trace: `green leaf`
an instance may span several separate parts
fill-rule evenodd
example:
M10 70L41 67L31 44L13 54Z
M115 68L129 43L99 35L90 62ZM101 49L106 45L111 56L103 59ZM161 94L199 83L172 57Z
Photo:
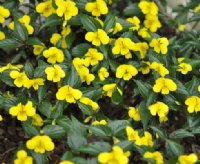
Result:
M164 131L161 129L155 126L150 126L150 127L159 137L160 138L165 139L166 138L166 134L165 131Z
M186 83L185 85L186 89L188 92L189 93L192 95L195 95L197 93L197 89L199 84L199 80L194 76L193 76L192 80Z
M65 128L66 132L67 131L70 129L70 125L71 121L68 117L64 116L60 116L62 117L58 117L56 120L57 124L62 127Z
M123 98L123 96L122 96L116 86L115 89L113 91L111 99L112 101L113 102L117 104L120 104L122 102Z
M65 134L66 133L64 128L58 125L46 125L42 130L43 132L52 138L56 138L54 139L59 138L60 138L64 136Z
M98 101L102 96L102 91L103 91L101 87L97 86L99 87L86 87L88 88L84 87L86 88L80 88L83 90L81 90L84 96L89 98L95 101Z
M86 54L88 50L88 49L92 46L86 43L82 43L72 48L72 56L77 57L82 57Z
M46 164L47 163L46 158L47 160L47 153L41 154L42 153L37 153L33 151L31 151L31 156L33 157L36 162L36 164Z
M10 77L9 73L10 75L10 71L9 70L5 70L7 71L4 71L1 73L0 80L9 86L13 87L14 86L15 86L13 82L15 81Z
M84 104L78 101L77 102L78 106L81 110L83 113L83 114L88 115L92 115L94 112L91 106L87 105Z
M29 61L26 61L24 68L24 70L29 77L29 78L33 78L34 70L33 66L32 65Z
M188 137L193 137L194 135L190 132L184 129L179 129L175 131L170 134L169 137L174 139L178 139Z
M35 69L34 73L34 77L40 78L38 77L42 78L46 78L45 70L49 65L43 61L41 60L39 60L38 63L38 65Z
M130 150L133 146L133 141L121 141L116 144L116 145L120 146L124 151L126 151Z
M126 120L118 120L114 121L110 121L108 124L108 128L109 126L112 131L114 135L118 135L125 129L128 124L128 121Z
M170 151L177 157L183 154L183 147L179 144L178 143L171 140L166 140L167 144L167 148L168 146L167 150L169 148Z
M141 11L138 6L138 3L134 3L129 5L123 10L124 15L127 16L140 16L142 14Z
M188 21L188 22L199 21L200 19L200 12L198 12L194 14Z
M72 64L71 68L67 74L68 75L67 78L67 84L71 86L71 87L78 88L79 88L81 84L81 80L79 75L78 74L78 73L73 65Z
M149 91L149 90L145 84L143 84L145 83L138 80L134 80L134 81L138 87L139 91L143 98L144 98L148 97Z
M28 34L27 30L24 25L19 22L18 20L14 20L14 33L16 37L20 40L24 41L28 38Z
M30 45L41 45L42 42L38 39L40 38L35 37L31 37L27 39L27 44Z
M150 91L149 95L148 95L146 103L146 107L148 108L148 106L149 106L157 99L158 95L159 94L153 93L155 92Z
M0 48L7 49L11 49L21 47L23 44L18 41L14 39L3 39L5 40L1 40L0 43Z
M50 101L46 100L44 101L43 101L38 105L38 109L40 113L48 118L51 116L52 110L52 103L51 105Z
M87 145L85 145L77 149L77 151L91 155L96 156L100 153L103 152L107 152L111 150L111 146L106 142L93 142L95 143L91 143Z
M87 128L93 132L91 133L93 133L97 136L103 137L110 136L111 136L112 131L111 130L108 126L100 125L94 125L96 126L91 126Z
M114 29L116 22L116 17L115 19L116 15L112 12L108 12L110 13L106 16L106 18L104 22L104 32L105 30L108 34L112 28L113 29Z
M48 85L42 85L44 86L40 86L37 91L38 95L39 104L40 103L41 103L42 100L46 97L48 92L47 93L48 87Z
M96 19L85 14L80 14L80 18L84 28L88 31L94 31L92 32L97 31L97 29L101 28L101 25Z
M24 122L22 122L22 126L26 134L32 137L33 136L39 135L39 130L34 126L29 123L31 122L26 121Z

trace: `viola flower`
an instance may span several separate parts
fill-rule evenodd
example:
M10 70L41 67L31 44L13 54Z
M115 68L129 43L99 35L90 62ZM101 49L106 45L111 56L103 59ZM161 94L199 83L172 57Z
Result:
M43 126L43 121L42 117L38 114L36 114L32 116L32 124L36 126Z
M134 66L130 65L123 64L119 66L116 71L116 77L118 78L122 78L127 81L128 80L129 80L134 76L136 76L138 72L136 68Z
M10 69L19 71L19 70L24 66L20 64L16 65L13 65L9 63L5 66L1 67L0 68L0 74L2 72Z
M96 46L100 46L101 44L105 45L109 43L109 37L105 31L101 29L99 29L95 32L87 32L86 36L85 34L85 39L90 42L92 42L92 44Z
M32 164L33 163L33 159L30 155L29 157L27 153L25 150L19 150L17 153L16 157L18 157L14 160L14 164Z
M52 143L52 139L49 136L45 135L40 136L40 135L36 136L35 136L26 142L26 146L28 149L33 150L37 153L41 153L42 154L46 152L44 151L50 151L54 150L54 146L55 148L53 141Z
M148 15L146 14L153 15L157 15L158 13L158 8L156 4L155 3L155 2L141 1L140 1L139 5L138 5L141 10L143 14Z
M148 152L148 151L144 153L143 157L149 159L147 158L154 159L155 160L155 164L164 164L164 160L162 154L158 151L152 152Z
M180 73L185 75L190 71L192 71L192 66L190 64L184 63L180 63L178 66L180 67L176 70L179 72L182 72Z
M75 58L74 58L72 62L78 73L79 72L83 70L81 69L87 69L85 66L85 60L77 57Z
M189 107L187 107L187 111L190 113L192 113L200 111L200 98L196 96L191 96L189 97L185 100L185 104Z
M104 57L104 55L100 52L98 52L98 50L94 48L89 48L86 54L85 55L85 60L84 61L86 66L89 67L87 66L92 65L93 66L98 64L100 60L101 61L102 61Z
M165 75L169 74L168 68L167 70L163 65L163 64L155 62L153 62L150 67L152 69L156 71L160 74L160 76L164 77Z
M33 51L34 55L40 55L43 50L44 50L45 46L43 44L41 45L33 45Z
M112 150L111 152L103 152L98 155L98 160L100 164L109 164L113 163L120 164L128 164L129 162L129 161L128 157L130 156L130 152L129 151L125 152L123 152L123 150L118 146L114 146L113 145Z
M17 106L14 106L9 109L9 114L13 116L17 116L17 119L21 121L26 121L28 118L29 115L31 117L35 115L36 110L33 106L31 101L29 101L24 105L21 103L17 104Z
M141 70L142 74L148 74L150 71L150 64L151 66L150 62L146 61L142 61L142 65L139 70L140 72Z
M82 92L80 90L76 89L73 88L68 85L66 85L62 87L57 91L56 96L56 98L59 100L66 100L66 102L70 103L74 103L82 97Z
M33 90L37 90L40 88L38 87L44 85L44 79L40 78L37 78L29 80L30 86L31 86L35 89Z
M116 86L116 83L111 83L113 84L105 84L103 87L104 94L109 97L112 97L112 94Z
M104 81L108 76L109 78L109 73L107 69L105 67L101 67L98 71L98 75L100 79L100 81Z
M74 164L74 162L68 160L64 160L64 161L59 162L59 164Z
M128 141L135 141L139 139L140 139L140 137L138 133L138 131L134 130L132 127L128 126L126 128L126 132L128 139Z
M10 72L10 76L13 80L14 78L14 84L19 88L23 86L29 88L30 86L31 85L27 76L25 73L26 72L12 71Z
M196 154L192 153L188 155L180 155L178 159L179 164L195 164L197 162L198 158Z
M4 32L0 31L0 40L4 40L5 39L5 35Z
M135 121L140 121L141 120L139 110L137 108L133 107L129 107L129 109L128 113L129 117L133 119Z
M145 131L144 134L144 136L140 138L140 139L135 142L136 145L140 146L144 145L145 146L153 147L154 145L153 139L151 133L150 133L147 131Z
M157 102L149 106L148 108L150 111L151 115L155 116L158 115L159 117L160 122L167 121L167 115L169 111L169 108L165 103L158 101Z
M114 29L112 33L115 34L121 31L122 31L123 27L122 26L118 21L115 25Z
M4 23L5 19L9 17L10 15L10 11L2 6L1 4L0 6L0 12L1 10L0 15L0 23Z
M0 117L0 121L3 121L3 118L1 114Z
M94 110L96 110L100 107L99 106L97 103L86 97L81 97L79 101L83 104L90 106L92 106L90 107Z
M45 70L46 75L47 73L47 80L55 82L59 82L61 79L62 78L66 77L65 76L65 73L62 68L58 65L53 65L53 67L47 67Z
M81 79L81 82L86 82L87 85L90 85L93 80L94 82L95 76L93 74L89 73L89 69L85 68L79 71L78 72Z
M139 29L138 31L138 35L142 37L143 38L151 38L150 34L148 33L148 29L144 27L144 28Z
M136 30L137 31L140 27L140 21L138 17L136 16L135 16L131 18L128 18L125 20L133 24L135 26L128 28L131 29L134 31Z
M55 13L55 10L52 3L54 1L50 0L47 0L47 1L39 3L36 7L36 11L41 14L42 14L46 17L48 17L54 13Z
M91 125L106 125L107 123L107 121L106 120L102 120L98 121L96 120L92 122Z
M43 50L43 55L46 59L47 57L47 61L52 64L55 64L56 62L60 63L64 61L64 55L63 51L55 47L50 47L50 48L44 51Z
M103 1L105 0L97 0L94 2L88 2L85 7L85 9L87 12L91 12L92 15L96 17L98 17L102 15L104 15L108 13L108 9L107 4Z
M59 17L65 16L64 17L65 20L70 20L72 17L77 15L78 13L78 8L76 7L76 3L70 0L56 0L56 4L58 8L57 8L56 12Z
M162 25L161 24L158 18L158 16L150 15L146 15L145 18L144 22L144 26L152 32L156 32L159 28L161 28Z
M163 54L163 55L167 54L168 50L168 48L169 42L167 38L163 37L161 38L154 39L156 38L154 38L150 43L150 47L153 47L155 52Z
M153 91L157 93L160 92L162 93L160 94L169 94L170 91L174 91L178 88L177 87L176 83L172 80L168 78L166 78L160 77L162 78L158 78L156 81L156 82L153 87Z
M140 53L141 60L142 58L143 60L146 56L147 52L149 48L148 44L145 42L138 42L140 43L135 43L135 51L139 51Z
M194 12L199 12L200 10L200 4L198 5L194 8Z
M132 42L130 38L118 38L115 42L115 44L113 48L112 49L112 53L115 55L119 54L124 55L125 55L126 58L129 59L127 58L132 58L132 56L130 52L130 50L135 50L136 47L134 42Z

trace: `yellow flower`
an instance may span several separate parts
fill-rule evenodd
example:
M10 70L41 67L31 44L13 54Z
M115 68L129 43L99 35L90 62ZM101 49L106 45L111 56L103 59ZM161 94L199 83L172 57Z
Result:
M109 76L109 72L108 71L105 67L101 67L98 71L98 75L100 79L100 81L103 81Z
M123 64L119 66L116 71L116 77L118 78L122 78L127 81L128 80L129 80L134 76L136 76L138 72L136 68L134 66L130 65L127 65Z
M138 42L140 43L136 43L135 46L135 51L139 51L140 52L140 56L142 60L143 59L146 57L147 52L149 48L148 44L145 42Z
M32 116L32 124L36 126L43 126L43 121L42 117L38 114L36 114Z
M5 35L4 32L0 31L0 40L4 40L5 39Z
M74 103L82 97L82 92L80 90L76 89L73 88L68 85L66 85L62 87L57 91L56 96L56 98L59 100L66 100L66 102L70 103Z
M165 103L158 101L157 102L149 106L148 108L150 111L151 115L155 116L158 115L160 120L160 122L165 121L166 121L167 115L169 111L169 108Z
M73 164L75 163L68 160L64 160L64 161L59 162L59 164Z
M53 65L53 67L47 67L45 70L46 75L47 73L47 78L49 81L58 82L62 79L61 78L65 77L65 73L62 68L58 65Z
M132 127L128 126L126 128L126 132L128 139L128 141L135 141L139 139L140 139L138 132L139 131L134 130Z
M56 12L59 17L65 16L64 17L65 20L70 20L72 17L77 15L78 13L78 8L76 7L76 3L71 1L72 0L56 0L56 4L58 8L57 8Z
M165 37L156 39L154 38L150 43L150 47L153 47L155 52L160 53L164 55L167 54L168 50L168 48L169 42L167 38L166 39Z
M30 86L31 85L27 76L25 73L25 72L20 73L19 71L12 71L10 72L10 76L13 80L14 78L14 83L18 88L19 86L19 88L23 86L29 88Z
M47 58L47 61L52 64L55 64L56 62L60 63L64 61L64 55L63 51L55 47L50 47L50 48L44 51L43 54L44 57Z
M198 87L198 92L200 92L200 84Z
M158 29L159 28L162 26L157 16L151 15L146 15L145 18L144 22L144 26L149 29L150 29L151 32L156 32Z
M129 109L128 113L129 117L133 119L135 121L140 121L141 120L139 110L138 109L133 107L129 107Z
M63 37L59 34L58 33L54 33L51 38L50 41L55 47L60 40L61 40L61 47L63 48L67 48L67 43L65 39L65 37Z
M155 62L153 62L150 67L152 69L156 71L160 74L160 76L164 77L165 75L169 74L168 68L167 70L163 65L163 64Z
M142 37L143 38L150 38L151 37L147 30L147 28L142 28L138 30L138 35Z
M158 8L156 4L155 3L155 2L142 1L138 4L140 5L138 5L142 12L144 14L157 15L158 13Z
M200 4L194 8L194 12L199 12L200 10Z
M185 31L186 27L185 25L181 24L179 24L178 27L179 31Z
M98 160L100 164L112 164L110 163L115 164L128 164L129 162L128 156L129 157L130 156L130 152L129 151L125 152L123 152L123 150L118 146L114 146L113 145L112 150L111 152L103 152L98 155Z
M144 158L148 158L153 159L155 160L155 164L164 164L163 156L162 155L159 151L154 151L156 152L145 152L143 156Z
M55 9L53 7L52 0L47 0L47 1L39 3L36 7L36 11L41 14L42 14L46 17L48 17L54 13L55 13Z
M0 15L0 23L4 23L5 19L9 17L10 15L10 11L2 6L0 4L0 12L1 10Z
M1 114L0 117L0 121L3 121L3 118Z
M97 49L93 48L89 48L86 54L85 55L85 60L84 61L86 66L89 67L87 66L92 65L93 66L98 64L100 60L101 61L102 61L104 57L102 53L98 52Z
M44 79L40 78L37 78L29 80L30 86L31 86L35 89L33 90L38 90L39 86L45 85L44 84Z
M14 164L32 164L33 162L33 158L30 156L28 156L26 151L24 150L20 150L18 151L16 157L17 155L17 159L14 160Z
M1 67L0 68L0 73L6 70L12 69L17 70L19 71L21 67L22 69L23 65L13 65L9 63L5 66Z
M105 120L96 121L98 120L94 121L93 121L91 125L106 125L107 123L107 121Z
M185 104L188 106L187 109L189 113L192 113L200 111L200 98L196 96L192 96L190 97L185 100Z
M146 146L153 147L154 146L154 142L153 142L151 133L150 133L147 131L145 131L144 134L143 138L142 136L139 140L137 140L135 144L137 144L139 146L143 145Z
M109 97L112 97L112 94L116 86L116 84L114 83L110 84L105 84L103 87L104 94Z
M87 85L90 85L93 80L94 82L95 76L93 74L89 73L89 69L85 68L79 71L78 72L81 79L81 82L86 82Z
M120 30L121 32L123 28L121 24L117 22L115 25L113 33L114 34L118 33Z
M85 39L90 42L92 42L92 44L96 46L101 46L99 45L103 44L105 45L109 43L109 38L105 31L101 29L99 29L95 32L87 32L86 36L85 34Z
M179 67L181 67L176 70L178 71L185 75L186 74L190 71L192 71L192 66L189 64L185 63L181 63L180 62Z
M135 43L130 40L132 39L128 38L118 38L115 42L115 44L113 48L112 49L112 53L115 55L119 54L124 55L125 55L126 58L132 58L132 56L130 52L130 50L135 50Z
M26 15L25 15L19 19L19 22L25 25L26 28L28 32L28 34L33 34L34 30L34 28L30 25L29 25L31 20L30 16Z
M44 151L52 151L54 148L55 147L53 141L52 143L52 139L49 136L45 135L42 136L38 135L39 136L35 136L26 142L26 147L31 150L33 150L37 153L41 153L42 154L46 152Z
M74 58L72 62L77 71L77 72L81 71L83 71L81 70L86 68L85 65L85 60L77 57L75 58Z
M132 17L134 18L128 18L125 20L133 24L135 26L128 28L131 29L134 31L136 30L137 31L140 27L140 21L138 17L136 16Z
M169 94L169 91L175 91L177 88L176 82L175 84L174 81L168 78L166 78L160 77L162 78L158 78L156 81L155 85L153 87L153 91L157 93L160 92L162 93L160 94Z
M97 103L86 97L81 97L79 101L84 104L90 106L92 106L90 107L94 110L96 110L100 107L99 106Z
M108 13L108 8L106 3L102 0L97 0L94 2L88 2L85 7L85 9L87 12L91 12L93 16L99 17L100 15L104 15Z
M33 45L33 53L36 55L42 54L41 53L44 49L45 48L44 45Z
M178 160L179 162L179 164L195 164L197 162L198 158L196 154L192 153L188 155L183 155L179 156Z
M13 116L17 116L17 119L21 121L26 121L28 116L32 117L33 116L35 115L36 109L32 106L32 102L30 101L29 101L25 104L27 105L22 105L24 104L20 103L16 106L11 107L9 110L9 114Z
M150 64L151 66L150 62L146 61L142 61L142 65L143 63L142 67L140 67L139 71L142 71L142 74L148 74L150 71Z

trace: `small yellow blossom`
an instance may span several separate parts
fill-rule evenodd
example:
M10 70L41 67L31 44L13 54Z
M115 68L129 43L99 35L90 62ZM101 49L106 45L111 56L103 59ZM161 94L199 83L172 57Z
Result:
M93 80L94 82L95 76L94 75L90 73L88 68L85 68L79 71L78 72L81 79L81 82L86 82L87 85L90 85Z
M154 151L156 152L145 152L143 156L144 158L148 158L153 159L155 160L155 164L164 164L164 160L162 154L158 151Z
M53 65L53 67L47 67L45 70L46 75L47 73L47 78L49 81L58 82L62 79L60 78L64 78L65 77L65 73L62 68L58 65Z
M162 78L158 78L156 81L155 85L153 87L153 91L157 93L160 92L162 93L160 94L169 94L170 91L174 91L178 88L177 87L176 83L172 80L168 78L166 78L160 77Z
M64 161L59 162L59 164L73 164L75 163L68 160L64 160Z
M39 3L36 7L36 11L41 14L42 14L46 17L48 17L54 13L55 13L55 10L53 6L53 1L51 0L47 0L47 1Z
M37 78L29 80L30 86L31 86L35 89L33 90L38 90L39 86L45 85L44 84L44 79L40 78Z
M0 117L0 121L3 121L3 118L1 114Z
M123 152L123 150L118 146L114 146L113 145L112 150L111 152L103 152L98 155L98 160L100 164L112 164L110 163L115 164L128 164L129 162L128 156L129 157L130 156L130 152L129 151L125 152Z
M136 68L134 66L130 65L123 64L119 66L116 71L116 77L118 78L122 78L127 81L128 80L129 80L134 76L136 76L138 72Z
M27 76L25 73L26 72L12 71L10 72L10 76L13 80L14 78L14 84L19 88L23 86L29 88L30 86L31 85Z
M185 104L188 106L187 109L189 113L192 113L200 111L200 98L196 96L192 96L188 97L185 101Z
M123 28L121 24L117 22L115 25L114 29L113 34L115 34L121 31L122 31Z
M70 103L74 103L82 97L82 92L80 90L76 89L73 88L68 85L66 85L60 88L59 89L56 94L56 98L59 100L66 100L66 102Z
M168 48L169 42L167 38L163 37L161 38L154 39L156 38L152 39L152 41L150 43L150 47L153 47L155 52L160 53L164 55L167 54L168 50Z
M64 16L65 21L66 20L70 20L72 17L77 15L78 13L78 8L76 7L76 3L70 0L57 0L55 1L58 8L56 10L57 15L60 17Z
M63 48L67 48L67 45L66 38L61 36L61 34L55 33L54 33L51 38L50 41L55 47L60 40L61 40L61 47Z
M129 117L133 119L135 121L140 121L141 120L139 110L138 109L133 107L129 107L129 109L128 113Z
M0 12L1 10L0 15L0 23L4 23L5 19L9 17L10 15L10 11L2 6L0 4Z
M5 39L5 35L4 32L0 31L0 40L4 40Z
M26 147L31 150L33 150L37 153L41 153L42 154L46 152L44 151L52 151L54 148L55 147L53 141L52 143L52 139L49 136L45 135L40 136L40 135L36 136L35 136L26 142Z
M99 106L97 103L86 97L81 97L79 101L84 104L90 106L92 106L90 107L94 110L96 110L100 107Z
M194 12L199 12L200 10L200 4L194 8Z
M140 43L135 43L135 51L139 51L140 53L141 60L142 58L143 60L146 56L147 52L149 48L148 44L145 42L138 42Z
M163 64L155 62L153 62L150 67L152 69L156 71L160 74L160 76L164 77L165 75L169 74L168 68L167 70L163 65Z
M104 81L108 76L109 78L109 73L107 69L105 67L101 67L98 71L98 75L100 79L100 81Z
M149 106L148 108L150 111L151 115L155 116L158 115L159 117L160 122L166 121L167 119L167 115L169 111L169 108L165 103L158 101L157 102Z
M132 127L128 126L126 128L126 132L128 139L128 141L135 141L139 139L140 139L138 132L139 131L134 130Z
M188 155L183 155L179 156L178 160L179 162L179 164L195 164L197 162L198 158L196 154L192 153Z
M17 153L16 157L18 158L14 160L14 164L32 164L33 163L33 159L30 155L29 157L27 153L25 150L19 150Z
M33 116L35 115L36 110L33 106L31 101L29 101L24 105L21 103L17 104L17 106L14 106L9 109L9 114L13 116L17 116L17 119L21 121L26 121L28 116L32 117Z
M143 38L150 38L151 37L147 30L149 29L146 28L142 28L138 30L138 35L142 37Z
M107 121L105 120L96 121L98 120L94 121L93 121L91 125L106 125L107 123Z
M112 94L116 86L116 84L114 83L110 84L105 84L103 87L104 94L109 97L112 97Z
M189 64L185 63L181 63L177 66L181 67L176 70L179 72L180 72L185 75L186 74L190 71L192 71L192 66Z
M2 72L10 69L19 71L19 70L24 66L19 64L17 65L13 65L9 63L5 66L1 67L0 68L0 74Z
M34 55L38 55L41 54L41 53L44 49L45 48L44 45L33 45L33 51Z
M72 62L78 73L79 72L83 70L81 69L86 69L85 64L85 60L77 57L75 58L74 58Z
M92 65L93 66L98 64L100 60L101 61L102 61L104 57L104 55L100 52L98 52L98 50L94 48L89 48L86 54L85 55L85 60L84 61L86 66L89 67L87 66Z
M148 74L150 71L150 64L151 66L150 62L146 61L142 61L142 65L139 70L140 72L141 70L142 74Z
M42 117L38 114L36 114L32 116L32 124L36 126L43 126L43 121Z
M178 27L179 31L182 31L180 32L185 31L186 27L185 25L181 24L179 24Z
M156 4L155 3L155 2L141 1L138 6L139 6L139 7L141 10L143 14L148 15L146 14L153 15L157 15L158 13L158 8Z
M146 15L145 18L144 22L144 26L152 32L155 32L159 29L157 28L161 28L162 25L161 24L157 16L151 15Z
M99 17L100 15L104 15L108 13L108 8L106 3L102 0L97 0L94 2L88 2L85 7L85 9L87 12L91 12L93 16Z
M131 29L134 31L136 30L137 31L140 27L140 21L138 17L136 16L135 16L131 18L128 18L125 20L133 24L135 26L128 28Z
M46 59L47 57L47 61L52 64L55 64L56 62L60 63L64 61L64 55L63 51L55 47L50 47L50 48L44 51L43 50L43 55Z
M103 44L105 45L109 43L109 37L104 30L100 29L99 29L95 32L87 32L85 36L85 39L90 42L92 42L92 44L96 46L101 46L99 45Z

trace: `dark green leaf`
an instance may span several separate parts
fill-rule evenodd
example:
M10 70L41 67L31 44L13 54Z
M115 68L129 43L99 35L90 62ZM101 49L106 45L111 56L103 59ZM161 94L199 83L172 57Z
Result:
M24 25L19 22L18 20L14 20L14 33L16 37L20 40L24 41L28 38L28 34L27 30Z
M34 136L39 135L39 131L36 127L32 125L27 121L26 122L22 122L22 126L26 134L30 136Z
M38 108L39 112L48 118L51 116L52 110L52 103L51 105L50 101L46 100L47 101L42 101L38 106Z
M173 154L177 157L183 154L183 147L178 143L171 140L166 140L168 149L170 149Z
M116 22L116 17L115 19L116 15L112 12L108 12L110 13L106 16L106 18L104 22L104 29L108 34L112 28L113 29L114 29Z
M188 137L193 137L194 135L190 132L184 129L179 129L171 133L169 137L175 139L183 138Z
M86 43L82 43L72 48L72 56L77 57L83 57L91 46L88 44Z
M64 136L65 134L66 133L64 128L58 125L46 125L43 129L42 128L43 132L52 138L60 138Z
M23 46L21 45L23 44L18 41L14 39L3 39L5 40L1 40L0 43L0 48L6 49L10 49L17 48Z

